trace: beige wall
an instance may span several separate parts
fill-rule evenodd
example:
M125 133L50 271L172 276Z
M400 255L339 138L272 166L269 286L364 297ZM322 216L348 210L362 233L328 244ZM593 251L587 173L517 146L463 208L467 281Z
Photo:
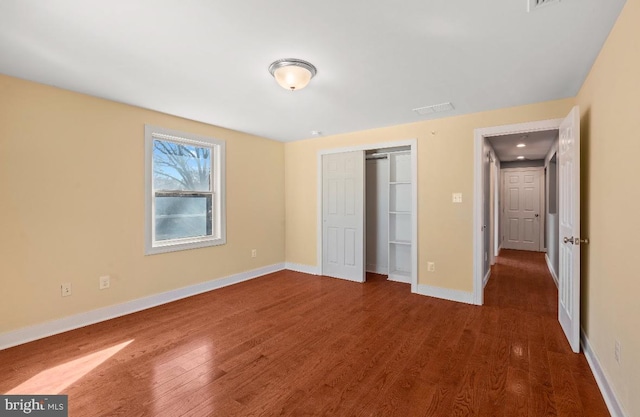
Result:
M2 286L0 308L0 333L62 317L214 279L284 261L284 145L278 142L138 108L0 75L0 262L0 282ZM144 257L144 127L145 123L226 140L227 147L227 245ZM111 289L98 291L98 276L111 274ZM62 299L59 288L62 282L72 282L74 295ZM255 247L259 257L252 259L249 252Z
M73 93L0 75L0 283L2 287L0 333L7 331L284 261L316 266L317 151L322 150L416 138L418 142L419 188L419 283L472 292L473 129L477 128L563 117L577 100L569 99L284 144L151 111ZM640 334L636 321L640 315L638 257L640 191L637 158L640 153L640 42L640 1L628 2L577 98L582 112L582 148L583 234L592 240L583 250L582 325L609 381L629 415L640 415L640 356ZM227 181L228 243L223 246L152 256L143 256L144 182L143 127L146 123L227 140ZM112 275L111 289L98 291L98 276ZM61 282L73 282L73 296L60 298ZM613 357L615 339L622 343L622 363L617 365ZM463 192L463 204L451 204L451 192ZM426 260L437 262L437 272L426 274ZM258 249L258 259L249 258L252 247Z
M317 154L319 150L417 138L418 142L419 272L419 283L434 286L471 292L473 288L473 194L474 129L478 128L564 117L574 104L573 98L537 104L403 125L294 142L285 144L286 250L286 262L317 266L316 254L317 176ZM451 204L452 192L462 192L463 204ZM436 272L426 273L426 261L435 261Z
M640 178L640 74L640 1L633 0L627 3L579 94L577 100L582 112L582 191L583 195L582 234L590 238L590 244L583 249L582 326L608 378L629 416L640 416L640 324L640 269L637 262L640 257L640 186L637 182ZM614 356L615 338L621 342L621 364L616 363Z

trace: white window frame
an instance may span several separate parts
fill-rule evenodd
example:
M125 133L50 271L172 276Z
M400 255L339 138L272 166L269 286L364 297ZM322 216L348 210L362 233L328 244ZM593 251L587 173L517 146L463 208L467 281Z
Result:
M145 255L150 255L226 244L225 174L226 170L225 163L225 141L149 125L145 125ZM155 241L155 191L153 185L153 149L154 140L161 140L188 145L210 148L212 169L211 175L212 193L212 235L195 237L172 239L160 241Z

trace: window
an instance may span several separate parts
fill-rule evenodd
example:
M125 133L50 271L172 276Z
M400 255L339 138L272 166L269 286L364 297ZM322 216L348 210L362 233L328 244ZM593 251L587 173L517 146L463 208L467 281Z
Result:
M225 212L225 165L225 142L218 140L145 125L145 163L146 201L145 254L151 254L190 249L222 244L226 243Z

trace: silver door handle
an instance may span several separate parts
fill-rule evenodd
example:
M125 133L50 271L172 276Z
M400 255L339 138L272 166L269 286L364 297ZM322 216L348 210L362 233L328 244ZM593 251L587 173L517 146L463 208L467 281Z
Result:
M569 243L576 245L585 244L589 244L589 239L587 238L582 239L578 237L573 237L569 238L565 237L563 239L564 244Z

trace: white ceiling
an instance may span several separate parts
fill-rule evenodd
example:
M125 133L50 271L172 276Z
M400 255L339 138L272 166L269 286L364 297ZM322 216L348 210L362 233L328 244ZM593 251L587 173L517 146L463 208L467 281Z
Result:
M498 159L503 162L516 161L518 156L524 156L526 160L540 160L545 158L558 137L558 130L551 130L549 131L532 132L525 134L520 134L497 136L487 138L494 150ZM524 144L526 146L518 149L517 144Z
M403 0L325 0L321 1L207 0L0 0L0 72L5 74L279 140L291 141L310 137L313 129L328 135L575 96L623 6L624 0L565 0L527 14L527 0ZM278 86L266 69L273 60L290 57L308 60L318 68L318 74L306 89L291 93ZM411 109L451 101L455 107L453 111L426 116L416 115Z

